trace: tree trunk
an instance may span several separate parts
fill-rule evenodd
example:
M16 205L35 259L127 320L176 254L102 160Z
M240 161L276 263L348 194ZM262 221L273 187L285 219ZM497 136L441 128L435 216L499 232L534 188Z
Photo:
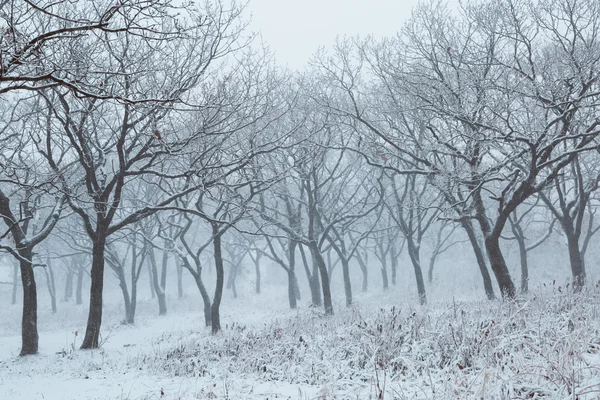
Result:
M47 286L51 301L51 309L53 314L56 314L57 309L56 302L56 287L54 278L54 274L51 265L50 260L47 260L46 266L45 266L44 270L46 278Z
M204 285L200 273L193 275L198 288L200 292L201 296L203 300L204 310L205 326L211 326L212 321L211 316L211 302L209 294Z
M296 285L297 285L294 271L290 270L287 271L288 279L288 295L289 305L291 309L296 309L297 307L297 300Z
M99 337L102 320L103 294L103 283L105 262L104 259L105 254L106 234L106 230L99 230L94 241L92 251L92 259L89 312L85 336L80 349L94 349L99 347Z
M382 263L381 270L382 280L383 286L383 290L387 290L389 287L389 283L387 269L387 262L384 257L381 262Z
M584 287L585 283L586 274L582 256L579 247L579 241L576 235L571 232L565 231L569 253L569 257L572 275L573 288L575 292L579 292Z
M164 295L166 288L167 270L168 266L169 252L163 249L162 254L162 264L161 269L160 286ZM167 244L168 243L165 243L165 249Z
M17 291L19 272L19 267L16 263L13 266L13 280L12 295L11 304L14 305L17 303Z
M499 244L499 235L488 235L485 239L485 244L492 271L493 271L499 286L499 288L503 298L514 298L516 295L516 289L512 280Z
M518 244L519 249L521 272L521 276L520 289L521 293L526 294L528 291L528 282L529 278L528 273L528 262L527 251L524 239L520 234L515 236Z
M85 272L82 266L79 266L78 269L77 276L76 289L75 293L76 297L76 305L80 305L83 304L82 298L83 282L84 274Z
M232 260L231 267L229 271L226 288L232 290L233 296L235 300L237 297L237 290L235 282L236 281L237 271L239 266L238 265L237 260L233 259L235 260Z
M389 253L390 251L391 263L392 283L392 285L396 285L397 269L398 265L398 261L397 257L400 255L396 253L394 244L392 244L391 243Z
M314 240L310 245L310 249L320 273L321 283L325 313L327 315L333 315L333 310L330 287L329 278L327 271L327 267L324 259L318 247L317 243Z
M346 302L346 306L349 307L352 305L352 291L349 270L349 264L348 260L344 257L345 258L341 258L343 273L344 285Z
M135 322L135 318L137 306L137 285L132 285L131 291L130 306L130 310L127 322L129 324L134 324Z
M177 266L177 282L178 294L178 298L181 299L184 297L183 287L182 278L183 273L183 269L182 265L178 263Z
M313 258L313 272L311 273L307 258L303 246L300 246L300 250L309 286L311 293L311 305L315 307L320 307L322 303L320 294L318 273L316 264Z
M38 345L39 339L37 325L37 291L34 272L32 262L33 249L30 247L25 247L19 250L19 254L21 257L20 264L21 276L23 291L22 337L22 346L20 354L21 356L37 354L38 350Z
M156 295L155 287L154 282L153 274L150 264L147 269L148 273L148 279L151 295L151 299L155 299Z
M117 276L119 280L119 286L121 290L123 298L125 311L125 323L130 324L134 324L134 316L132 312L131 300L128 289L125 275L124 270L122 266L117 266Z
M259 252L257 252L256 257L254 260L255 266L256 283L255 284L255 293L260 295L261 291L261 278L260 263L260 259L261 257Z
M484 288L486 295L489 300L495 299L495 296L492 283L491 277L487 268L485 260L485 256L481 247L478 240L473 227L471 223L467 221L461 221L461 225L466 232L470 242L475 255L476 260L483 280Z
M431 286L433 279L433 271L435 263L436 257L437 259L437 255L435 252L430 258L428 272L428 282Z
M167 310L165 293L162 289L159 278L157 262L156 261L154 249L150 247L149 251L151 276L152 280L152 285L154 289L158 301L159 311L159 316L163 316L167 314Z
M211 307L211 329L213 334L217 333L221 330L220 319L220 306L222 297L224 281L224 269L222 256L221 237L219 233L218 234L219 229L218 225L213 223L212 226L213 240L215 267L217 276L216 277L216 282L215 291Z
M413 242L412 238L407 237L407 244L409 256L411 259L414 269L420 305L423 305L427 303L425 287L420 261L419 249L417 245Z
M288 296L289 304L291 309L297 309L297 301L299 298L299 290L297 281L295 273L295 251L297 243L291 240L290 239L288 249L288 254L289 266L287 271L288 275Z
M72 299L73 295L74 272L71 268L70 268L68 268L66 275L65 283L65 287L63 301L66 302L70 301Z
M367 264L365 260L362 256L359 251L356 251L356 258L359 264L362 274L362 291L363 293L367 292L368 288L368 271Z

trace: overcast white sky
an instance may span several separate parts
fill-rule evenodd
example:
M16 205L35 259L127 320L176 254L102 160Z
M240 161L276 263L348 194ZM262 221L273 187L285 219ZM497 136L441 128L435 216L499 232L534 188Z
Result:
M379 37L394 35L410 15L411 10L419 0L251 0L247 9L252 15L252 31L262 31L263 39L275 53L278 63L294 68L301 68L306 64L313 53L321 46L330 46L338 35L364 35L373 34Z

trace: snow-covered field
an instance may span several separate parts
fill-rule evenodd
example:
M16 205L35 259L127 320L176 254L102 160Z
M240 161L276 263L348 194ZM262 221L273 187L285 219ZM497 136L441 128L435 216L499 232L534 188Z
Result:
M223 333L213 337L204 326L200 305L187 299L170 299L170 316L155 318L155 304L148 299L141 303L136 326L119 324L122 310L116 301L106 306L102 348L95 351L77 351L84 331L86 307L62 304L56 317L44 314L40 319L40 355L18 358L20 339L15 334L19 316L18 306L2 306L0 326L0 399L398 399L600 399L600 292L596 287L577 297L551 288L541 289L515 302L447 301L419 307L392 288L388 292L357 295L355 306L350 309L337 305L335 317L324 317L321 310L308 307L305 299L297 311L289 310L282 296L245 294L235 300L227 297L222 312Z

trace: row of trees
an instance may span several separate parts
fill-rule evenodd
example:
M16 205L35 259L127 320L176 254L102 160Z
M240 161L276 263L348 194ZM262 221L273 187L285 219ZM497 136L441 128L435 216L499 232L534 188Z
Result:
M161 314L167 313L164 291L170 257L194 279L204 303L205 321L214 334L220 330L219 310L225 283L225 261L230 263L229 285L235 290L235 277L244 257L256 264L258 292L261 260L270 260L287 272L289 306L295 308L300 294L296 266L303 264L314 305L323 305L326 314L333 314L330 279L337 262L341 265L346 305L352 305L351 267L356 262L363 276L363 290L367 289L370 256L379 258L384 289L388 287L388 260L395 283L399 254L405 250L413 268L420 303L427 301L421 247L429 237L432 243L427 276L430 281L436 260L452 245L463 241L471 246L488 299L496 297L492 275L503 298L518 295L503 252L503 241L517 242L521 263L521 292L528 291L527 252L541 245L559 225L566 239L574 288L579 291L585 284L584 256L598 227L594 219L597 208L599 142L600 6L594 0L495 0L470 3L454 14L437 2L420 6L394 39L340 39L332 51L318 53L304 74L292 74L275 67L265 50L257 50L244 30L243 7L209 2L200 7L159 0L128 2L44 3L2 0L0 52L3 125L0 138L0 213L5 223L1 249L18 261L23 286L22 355L38 352L36 266L48 268L49 254L91 264L72 268L90 273L89 316L82 349L99 347L105 264L116 274L122 294L128 323L134 322L137 285L143 266L147 264ZM212 294L202 278L209 253L216 272L216 287Z

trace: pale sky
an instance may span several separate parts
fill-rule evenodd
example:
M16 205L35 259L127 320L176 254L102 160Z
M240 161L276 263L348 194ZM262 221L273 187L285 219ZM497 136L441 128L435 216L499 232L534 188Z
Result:
M296 69L302 68L308 61L313 53L321 46L331 46L337 35L362 36L372 34L378 37L394 35L410 15L411 10L419 0L250 0L248 10L252 15L251 30L261 31L264 41L276 55L277 63Z

